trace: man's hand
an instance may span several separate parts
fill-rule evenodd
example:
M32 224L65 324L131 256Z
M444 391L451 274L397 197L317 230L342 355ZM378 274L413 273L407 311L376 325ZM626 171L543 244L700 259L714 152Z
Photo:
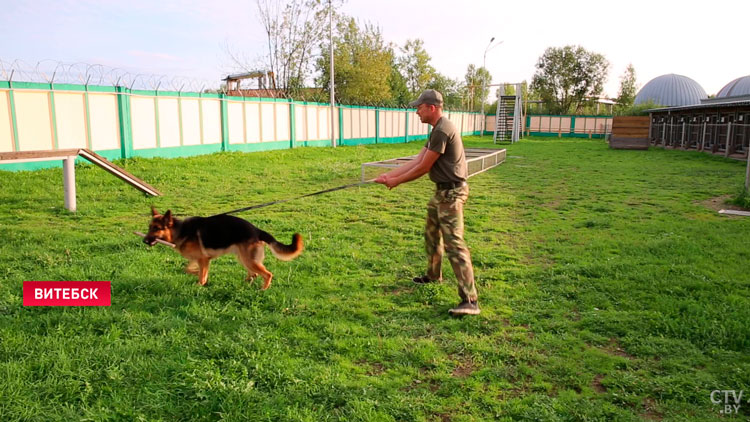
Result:
M396 177L389 177L387 173L385 173L380 175L375 179L376 184L377 183L378 183L386 185L389 189L393 189L395 187L399 184Z

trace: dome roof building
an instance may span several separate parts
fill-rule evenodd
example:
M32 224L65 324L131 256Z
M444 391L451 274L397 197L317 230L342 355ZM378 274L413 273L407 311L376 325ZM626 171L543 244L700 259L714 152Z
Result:
M702 99L708 98L706 92L697 82L690 78L685 76L674 74L666 74L653 79L643 86L636 96L634 104L642 104L651 101L656 104L664 106L682 106L700 104Z
M750 74L733 80L726 85L721 89L717 95L717 98L723 98L741 96L745 96L750 95Z

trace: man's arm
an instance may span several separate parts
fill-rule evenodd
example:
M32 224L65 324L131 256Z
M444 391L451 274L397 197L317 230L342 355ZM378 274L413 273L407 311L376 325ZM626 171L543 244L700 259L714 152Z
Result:
M426 148L423 148L418 155L418 156L397 168L380 176L384 176L387 178L394 178L399 176L407 172L419 164L425 154Z
M394 176L395 170L382 175L376 179L376 183L382 183L391 189L399 185L416 179L429 172L436 160L440 157L439 153L423 148L418 157L410 162L399 168L397 170L405 169Z

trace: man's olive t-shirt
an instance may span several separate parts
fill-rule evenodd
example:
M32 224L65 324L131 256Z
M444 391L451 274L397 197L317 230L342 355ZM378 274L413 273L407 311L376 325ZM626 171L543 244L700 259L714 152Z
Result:
M425 147L430 150L441 154L430 170L429 175L430 179L436 183L457 182L466 181L468 176L467 171L467 166L462 139L454 124L445 117L441 117L434 127Z

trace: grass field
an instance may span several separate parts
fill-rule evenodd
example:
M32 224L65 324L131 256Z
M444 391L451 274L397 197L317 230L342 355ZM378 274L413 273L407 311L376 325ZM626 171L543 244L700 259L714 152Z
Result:
M425 269L422 232L431 186L427 178L389 191L380 185L369 185L256 210L240 215L287 243L295 231L305 238L307 251L293 262L265 259L276 280L267 292L243 282L245 271L231 256L215 261L205 288L183 272L183 258L165 246L146 247L132 230L147 231L150 205L182 215L208 215L248 205L290 197L358 180L360 163L416 153L422 143L328 149L312 148L246 154L226 153L180 159L132 159L119 163L166 194L156 199L145 196L96 167L78 166L78 214L63 209L61 169L0 174L0 421L52 421L627 421L650 420L679 421L743 420L750 418L750 218L720 216L711 206L735 194L743 182L745 164L690 151L612 151L602 141L526 139L508 147L507 162L473 178L466 213L467 239L473 255L482 311L478 317L450 318L446 311L458 302L454 277L446 262L444 283L417 287L408 280ZM23 280L111 280L113 306L102 308L23 308ZM724 416L710 398L713 390L745 390L738 415ZM488 139L467 138L467 146L492 146Z

